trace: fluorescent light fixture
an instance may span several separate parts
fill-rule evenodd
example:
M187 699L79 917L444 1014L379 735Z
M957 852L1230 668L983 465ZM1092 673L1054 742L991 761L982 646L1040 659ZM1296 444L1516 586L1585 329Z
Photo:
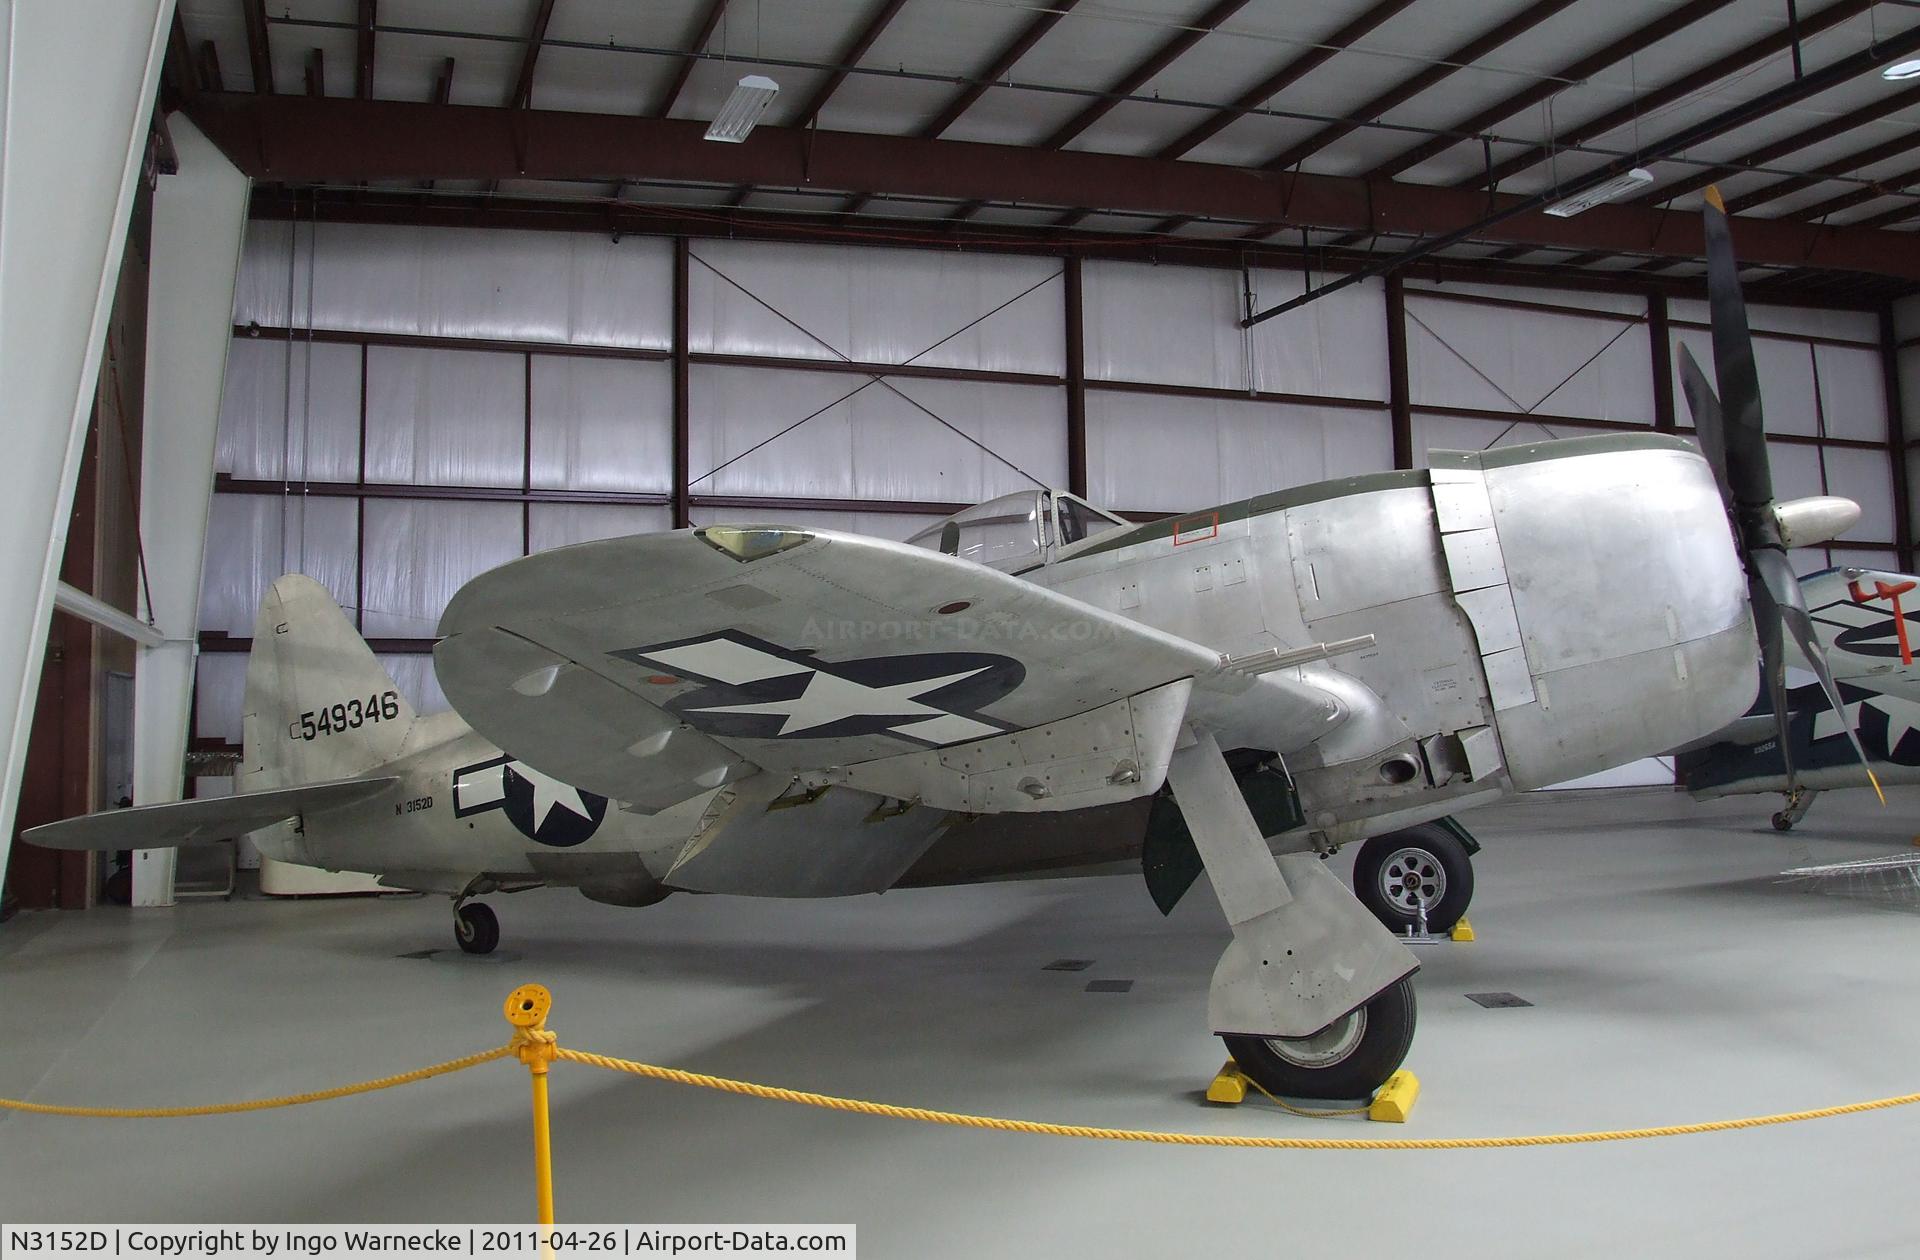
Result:
M722 106L705 133L704 139L728 143L739 143L744 141L779 91L779 85L771 78L761 75L747 75L740 79L736 87Z
M1891 81L1900 81L1920 77L1920 60L1909 60L1886 67L1882 72L1882 78Z
M1612 201L1653 182L1652 174L1643 168L1636 168L1546 208L1544 213L1558 217L1571 217L1601 204Z

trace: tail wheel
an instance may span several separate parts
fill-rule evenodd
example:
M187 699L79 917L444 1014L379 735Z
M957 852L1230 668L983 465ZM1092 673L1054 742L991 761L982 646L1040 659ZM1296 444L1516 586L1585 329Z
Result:
M1306 1038L1287 1038L1227 1035L1222 1038L1239 1069L1264 1089L1277 1096L1322 1099L1356 1099L1369 1097L1401 1066L1412 1042L1417 1013L1411 977L1402 979L1322 1031Z
M1471 858L1462 842L1448 828L1430 823L1375 837L1363 843L1355 862L1353 877L1355 896L1389 929L1399 935L1419 927L1420 909L1424 904L1426 929L1435 935L1449 932L1467 910L1474 891L1474 872Z
M461 950L473 955L484 955L492 952L499 942L500 930L496 915L489 906L478 902L459 906L455 913L455 936Z

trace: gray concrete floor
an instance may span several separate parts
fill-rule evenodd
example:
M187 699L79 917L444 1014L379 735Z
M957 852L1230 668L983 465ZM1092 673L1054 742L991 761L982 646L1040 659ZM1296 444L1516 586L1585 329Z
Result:
M1920 818L1920 789L1882 809L1854 794L1827 795L1791 837L1769 831L1764 797L1702 805L1662 792L1531 800L1479 812L1477 944L1428 947L1418 985L1422 1021L1410 1061L1425 1089L1409 1125L1303 1120L1262 1106L1210 1109L1198 1095L1224 1055L1204 1027L1206 981L1227 933L1204 887L1163 920L1130 878L1002 885L809 904L687 897L628 912L553 891L496 899L506 939L493 959L404 955L451 944L443 899L201 903L166 911L23 915L0 931L0 1094L43 1101L155 1105L278 1094L384 1074L497 1043L504 993L526 979L550 985L563 1044L771 1083L944 1109L1098 1125L1255 1134L1418 1136L1521 1134L1668 1124L1818 1106L1920 1090L1919 913L1780 885L1782 868L1908 850ZM561 1066L554 1079L556 1166L561 1219L585 1222L857 1222L865 1255L1432 1254L1437 1244L1484 1256L1908 1256L1920 1246L1912 1173L1920 1158L1920 1108L1761 1130L1620 1144L1495 1152L1331 1153L1185 1149L979 1133L797 1108ZM374 1097L232 1118L116 1122L10 1115L0 1121L0 1220L508 1221L532 1214L525 1076L504 1063ZM1464 993L1510 990L1535 1006L1483 1010ZM1082 973L1041 969L1060 957L1096 960ZM1132 979L1127 993L1085 992L1096 979Z

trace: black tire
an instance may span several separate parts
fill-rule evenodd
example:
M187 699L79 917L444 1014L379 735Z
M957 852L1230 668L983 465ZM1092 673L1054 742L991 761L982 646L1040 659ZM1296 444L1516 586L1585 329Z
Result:
M1396 936L1418 928L1415 896L1426 898L1426 930L1437 936L1449 932L1468 909L1474 892L1474 871L1471 857L1458 837L1438 823L1428 823L1371 838L1362 845L1353 869L1354 895Z
M1773 829L1782 832L1790 831L1795 824L1795 820L1784 810L1773 814L1771 820Z
M470 954L483 955L491 953L499 943L500 929L496 915L489 906L481 903L473 903L460 906L456 912L455 936L461 950Z
M1402 979L1316 1036L1297 1040L1226 1034L1222 1038L1239 1069L1268 1092L1281 1097L1346 1100L1368 1098L1400 1067L1412 1043L1417 1013L1411 977Z

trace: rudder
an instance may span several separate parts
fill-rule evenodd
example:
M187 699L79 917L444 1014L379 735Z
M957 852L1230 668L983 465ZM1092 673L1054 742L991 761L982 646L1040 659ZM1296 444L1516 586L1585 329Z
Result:
M236 790L245 792L352 777L400 757L416 713L323 584L302 575L289 574L273 582L260 606L246 678L244 756Z

